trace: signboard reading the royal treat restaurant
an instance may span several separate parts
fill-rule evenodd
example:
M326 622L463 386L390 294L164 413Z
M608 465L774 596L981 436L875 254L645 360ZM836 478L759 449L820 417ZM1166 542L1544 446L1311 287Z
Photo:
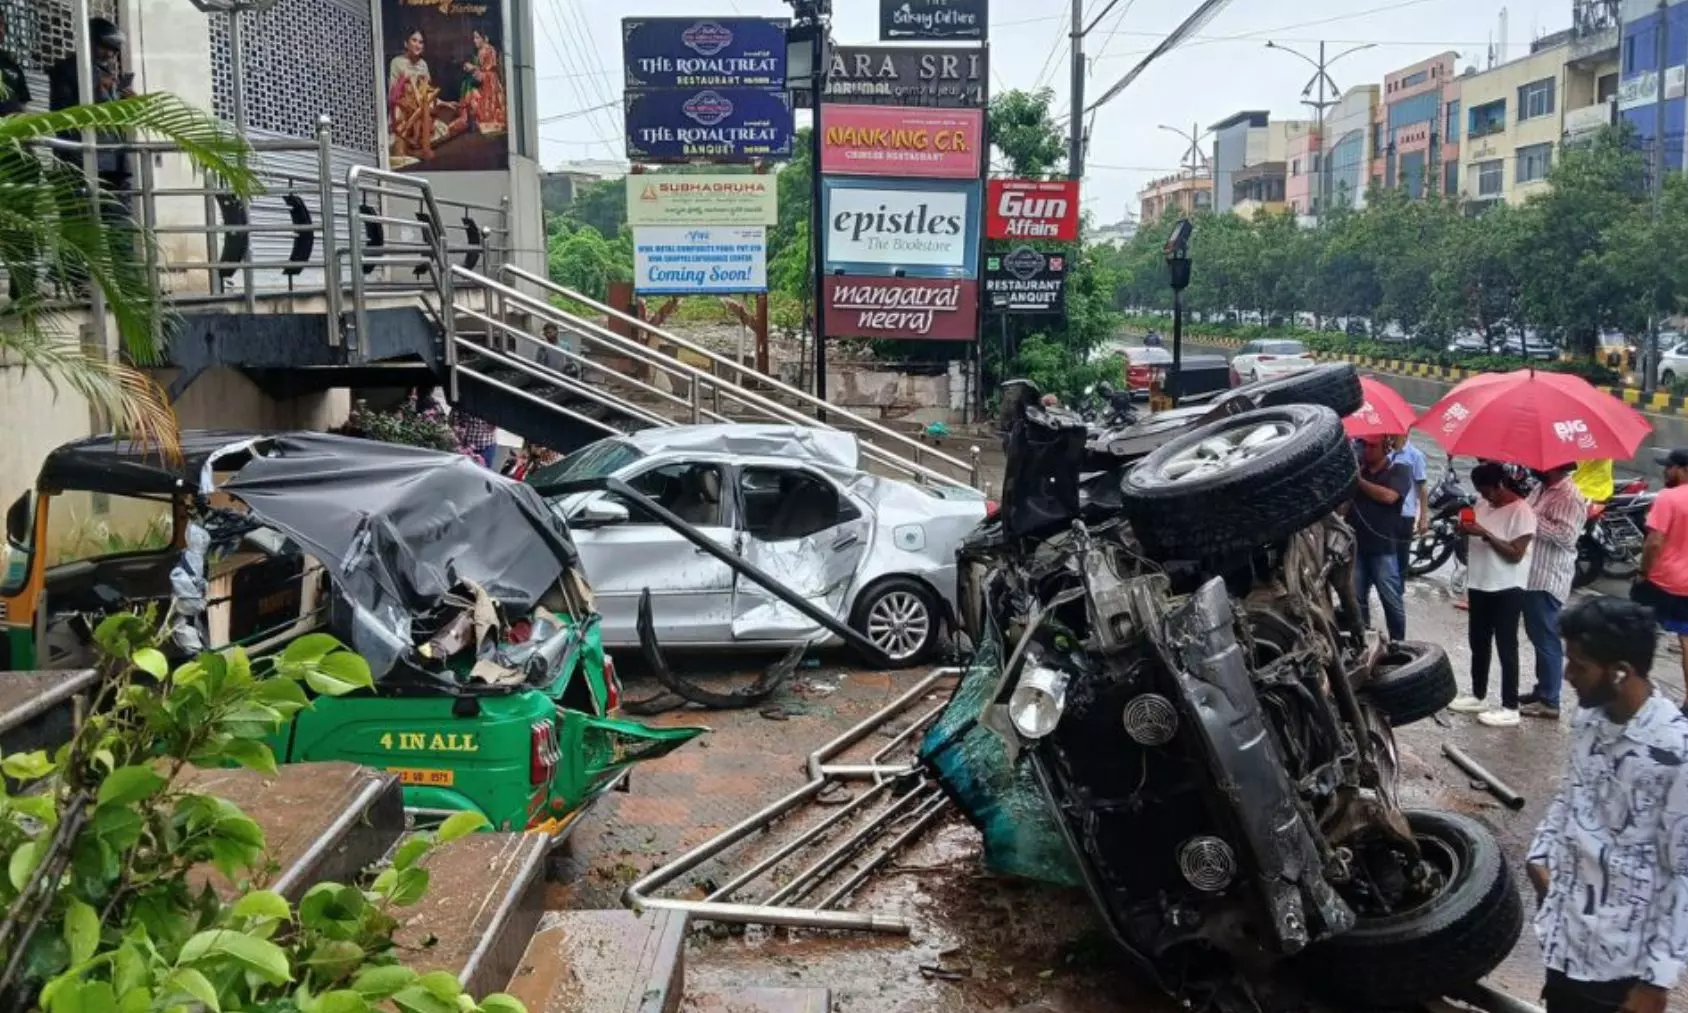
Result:
M683 174L663 172L630 175L626 178L628 223L633 226L680 226L703 225L743 226L773 226L778 222L777 179L774 175L730 174Z
M1068 242L1077 241L1080 211L1078 181L1045 181L992 179L988 182L986 235L989 239L1012 240L1034 239Z
M629 89L727 87L785 88L787 74L786 32L789 20L753 18L703 18L669 17L665 18L628 18L623 20L625 87Z
M914 340L973 340L977 337L978 283L967 279L947 280L827 276L824 287L826 336L833 338L880 338Z
M904 181L823 177L824 255L826 273L886 277L900 272L913 277L976 279L978 263L977 231L979 184L944 181Z
M867 46L837 46L832 52L824 100L835 103L956 108L983 108L988 101L989 57L986 48Z
M980 175L985 113L979 109L927 109L884 106L824 104L821 110L822 142L821 166L824 173L929 178L976 179Z
M1065 310L1066 255L1040 252L1028 246L1019 246L1007 254L989 256L986 261L984 284L988 307L994 312L1016 314L1038 314L1061 315Z
M988 38L988 0L880 0L881 8L880 38L884 41L920 39L970 40L982 41Z
M630 161L652 163L707 161L727 163L790 158L793 144L793 116L790 92L745 88L707 88L695 90L628 91L625 96L627 155Z

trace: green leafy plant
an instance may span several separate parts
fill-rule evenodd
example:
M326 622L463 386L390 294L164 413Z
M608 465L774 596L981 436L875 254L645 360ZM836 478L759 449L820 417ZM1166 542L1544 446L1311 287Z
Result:
M8 784L0 797L0 851L7 873L1 881L0 1008L65 1013L234 1013L375 1013L526 1013L519 1002L501 994L473 1000L449 972L419 973L404 965L393 939L396 909L416 902L428 887L427 857L435 847L485 826L480 814L458 813L433 832L409 836L368 884L317 883L295 905L268 888L263 830L232 801L192 790L183 774L192 767L240 766L273 775L277 762L267 740L316 694L338 696L371 687L368 663L327 634L304 635L276 656L253 660L238 648L205 654L172 668L157 646L154 617L125 613L104 619L94 634L103 658L101 687L90 715L69 743L55 752L18 753L0 758ZM236 888L228 902L209 883L212 869Z

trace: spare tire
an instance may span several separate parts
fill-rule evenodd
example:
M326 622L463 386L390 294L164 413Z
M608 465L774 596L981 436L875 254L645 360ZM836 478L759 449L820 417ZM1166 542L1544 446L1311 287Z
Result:
M1302 960L1309 986L1347 1009L1397 1010L1414 1008L1471 985L1493 971L1511 953L1523 929L1524 908L1498 841L1484 825L1465 815L1435 811L1407 811L1406 818L1427 859L1440 868L1445 880L1436 895L1403 912L1361 917L1352 929L1309 948Z
M1392 727L1402 727L1432 716L1447 707L1459 693L1454 669L1444 649L1436 644L1402 641L1390 645L1371 680L1361 685L1360 694L1380 708Z
M1123 508L1145 550L1158 559L1201 560L1247 551L1282 540L1323 518L1352 494L1358 467L1339 418L1328 408L1310 405L1288 405L1252 411L1215 421L1176 436L1144 458L1127 473L1122 489Z
M1270 407L1291 404L1322 405L1343 418L1360 410L1365 401L1356 368L1348 363L1324 364L1274 379L1246 384L1231 391L1228 398L1249 397L1257 407Z

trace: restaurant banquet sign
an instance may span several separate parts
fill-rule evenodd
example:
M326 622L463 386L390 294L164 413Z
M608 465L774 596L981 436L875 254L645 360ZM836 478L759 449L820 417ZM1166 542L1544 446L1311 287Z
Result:
M387 69L385 80L385 132L391 167L398 171L503 171L508 165L509 104L503 68L503 0L382 0L383 54Z

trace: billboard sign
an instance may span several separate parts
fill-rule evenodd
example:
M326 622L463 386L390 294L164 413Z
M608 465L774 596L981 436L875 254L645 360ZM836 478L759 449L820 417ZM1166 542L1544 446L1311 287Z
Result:
M881 41L900 41L916 39L970 40L982 41L988 38L988 0L880 0L881 15L880 36Z
M790 158L793 144L793 112L789 92L742 88L707 88L695 90L628 91L625 96L627 154L630 161L652 163L701 161L744 162Z
M986 258L984 285L988 308L997 313L1062 315L1065 311L1066 254L1040 252L1028 246L1019 246L1007 254L990 256Z
M628 222L633 226L690 226L694 225L749 226L770 226L778 223L777 178L773 175L645 173L626 177Z
M821 111L822 146L821 163L823 173L929 178L974 179L980 176L985 115L982 109L930 109L888 106L823 104Z
M473 4L455 4L449 0L381 0L382 53L386 61L385 94L385 140L391 169L402 172L504 171L509 164L509 105L502 47L503 0L478 0Z
M763 227L742 228L720 227L671 227L651 226L634 228L635 290L642 295L692 295L757 293L766 291L766 231Z
M827 277L824 285L826 336L832 338L867 338L972 341L977 337L978 290L976 281L964 279L946 280L903 278Z
M693 89L707 87L751 87L784 89L787 77L786 31L790 20L735 17L704 19L682 17L625 18L622 22L626 89Z
M837 46L832 52L824 100L835 103L952 108L983 108L988 102L989 54L985 47L968 48L870 46Z
M885 277L901 272L912 277L977 279L979 241L976 227L981 186L976 182L870 180L823 177L824 253L826 272Z
M992 180L988 181L986 238L1004 240L1044 240L1072 242L1077 241L1080 215L1079 185L1077 181Z

